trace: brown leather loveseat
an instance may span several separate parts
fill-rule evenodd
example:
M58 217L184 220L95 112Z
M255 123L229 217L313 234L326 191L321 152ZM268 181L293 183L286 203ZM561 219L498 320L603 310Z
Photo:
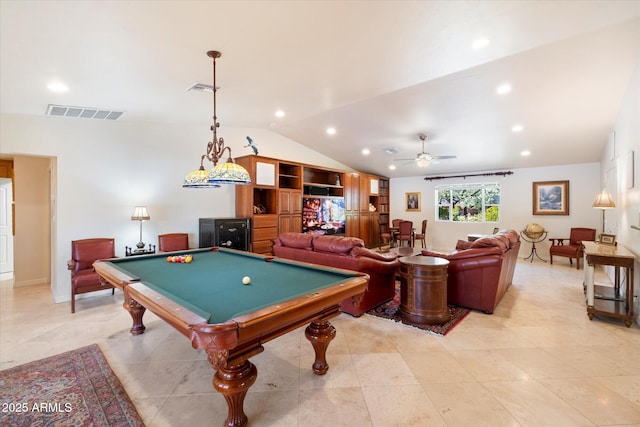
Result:
M358 316L375 307L392 299L395 294L395 277L400 264L395 254L382 254L371 250L364 247L364 241L358 238L307 234L289 232L280 234L274 241L273 251L275 256L288 259L361 272L369 275L370 279L367 290L357 308L350 297L341 303L341 310L354 316Z
M439 257L449 260L448 273L448 303L483 311L489 314L493 312L512 282L520 245L520 236L516 230L502 230L495 234L483 237L473 242L459 240L456 246L456 250L450 253L443 253L426 250L422 250L422 255Z

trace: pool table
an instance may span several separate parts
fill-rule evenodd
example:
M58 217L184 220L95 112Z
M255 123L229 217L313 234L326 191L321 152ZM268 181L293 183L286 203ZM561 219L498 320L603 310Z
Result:
M178 253L169 253L96 261L93 266L102 280L122 290L124 294L124 307L133 318L132 335L143 334L145 327L141 319L146 309L150 310L190 339L194 349L204 349L215 372L213 382L215 388L225 396L228 406L227 426L243 426L248 423L243 407L245 395L257 377L257 368L248 359L264 350L262 344L309 323L304 333L315 349L314 373L321 375L327 373L326 350L336 332L329 319L340 314L339 305L344 299L353 298L357 304L368 284L369 276L362 273L325 267L223 248L211 248L197 250L181 251L180 254L192 254L193 260L189 263L172 263L167 261L167 257ZM242 280L246 275L252 280L246 286Z

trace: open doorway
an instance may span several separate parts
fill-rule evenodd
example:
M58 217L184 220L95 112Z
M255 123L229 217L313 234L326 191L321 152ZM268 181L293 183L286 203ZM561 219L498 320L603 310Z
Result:
M12 280L14 277L14 237L15 233L14 220L14 204L13 200L14 190L14 174L13 161L9 159L0 159L0 280Z
M0 180L0 280L12 280L14 277L14 256L13 233L13 213L12 215L13 200L12 179L2 177Z

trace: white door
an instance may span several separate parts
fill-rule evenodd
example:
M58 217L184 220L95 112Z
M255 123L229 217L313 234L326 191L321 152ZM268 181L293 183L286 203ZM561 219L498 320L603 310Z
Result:
M12 211L12 183L10 178L0 178L0 280L6 280L13 279L13 270L14 266L13 257Z

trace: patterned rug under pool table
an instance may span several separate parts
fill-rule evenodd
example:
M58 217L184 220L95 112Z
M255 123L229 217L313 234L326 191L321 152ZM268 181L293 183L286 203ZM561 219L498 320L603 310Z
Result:
M144 426L142 420L119 380L114 373L97 345L92 345L0 371L0 426L86 426L96 427L119 426Z
M440 325L423 325L411 322L401 317L398 311L400 303L400 297L399 288L396 288L396 292L395 296L392 300L373 309L368 311L366 314L404 324L421 330L431 334L445 336L469 314L471 310L467 308L450 305L448 307L451 314L451 318L447 323Z

